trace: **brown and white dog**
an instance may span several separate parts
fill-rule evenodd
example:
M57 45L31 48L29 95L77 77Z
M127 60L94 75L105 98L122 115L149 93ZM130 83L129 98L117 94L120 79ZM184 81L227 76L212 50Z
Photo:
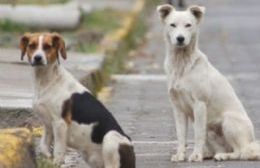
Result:
M33 109L44 123L44 134L41 140L40 147L42 153L48 157L52 156L50 148L53 142L53 147L54 163L58 165L63 163L67 145L80 151L89 165L93 168L135 168L135 156L133 146L129 137L123 131L110 112L91 94L89 90L82 85L67 71L59 64L59 54L63 59L67 59L64 40L58 33L26 33L21 39L20 44L20 48L22 52L21 59L27 56L30 64L34 67L35 87L35 96L33 105Z

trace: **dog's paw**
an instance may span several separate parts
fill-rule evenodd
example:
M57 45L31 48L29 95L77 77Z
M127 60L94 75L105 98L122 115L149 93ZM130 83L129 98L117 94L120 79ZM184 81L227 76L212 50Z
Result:
M189 162L199 162L203 161L203 157L202 153L197 152L193 152L190 156L189 158Z
M185 160L185 154L183 153L179 153L172 155L171 160L173 162L180 162Z
M53 157L52 156L51 152L50 152L48 147L46 147L48 146L44 144L40 144L40 153L46 157L49 158Z
M55 165L55 166L59 167L66 162L64 160L62 157L57 157L55 158L54 158L53 162Z
M227 158L225 154L219 153L215 155L214 158L215 161L222 161L227 160Z

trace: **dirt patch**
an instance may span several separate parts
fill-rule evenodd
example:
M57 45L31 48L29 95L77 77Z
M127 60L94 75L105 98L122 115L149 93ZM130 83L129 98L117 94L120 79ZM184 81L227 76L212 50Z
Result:
M0 116L1 120L0 125L0 129L4 128L17 127L36 127L41 125L41 123L39 119L29 110L20 110L16 111L12 110L6 110L2 111L1 109Z

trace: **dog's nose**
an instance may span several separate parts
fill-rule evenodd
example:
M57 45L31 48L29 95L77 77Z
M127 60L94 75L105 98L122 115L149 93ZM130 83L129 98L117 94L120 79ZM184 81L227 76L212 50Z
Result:
M177 39L178 43L182 44L184 42L185 38L182 36L178 36Z
M40 55L36 55L34 58L35 62L39 62L42 61L42 56Z

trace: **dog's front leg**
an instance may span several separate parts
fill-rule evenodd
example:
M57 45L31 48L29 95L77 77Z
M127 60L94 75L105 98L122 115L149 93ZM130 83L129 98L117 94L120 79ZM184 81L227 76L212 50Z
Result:
M40 101L36 100L35 99L35 103L33 105L33 111L38 115L39 119L41 119L44 124L43 134L41 138L40 145L40 153L47 157L47 158L51 158L52 156L51 151L50 153L51 147L51 145L53 141L53 131L51 121L51 116L48 109L45 105L40 103Z
M196 101L193 108L194 118L194 127L195 141L193 153L190 155L189 160L190 161L202 161L203 159L203 148L205 144L206 138L207 117L207 111L205 103L201 101Z
M52 154L51 156L50 148L53 140L53 131L51 126L46 126L45 124L44 129L43 135L40 142L40 147L41 153L47 157L47 158L51 158Z
M188 121L187 116L181 111L177 109L179 108L175 108L174 113L175 120L176 126L177 137L178 143L177 153L173 155L172 154L171 161L175 162L182 161L184 161L185 160L186 146L187 127Z
M54 121L52 125L53 125L54 141L54 163L59 166L64 162L65 152L66 152L67 138L67 125L64 120L60 119L61 120Z

